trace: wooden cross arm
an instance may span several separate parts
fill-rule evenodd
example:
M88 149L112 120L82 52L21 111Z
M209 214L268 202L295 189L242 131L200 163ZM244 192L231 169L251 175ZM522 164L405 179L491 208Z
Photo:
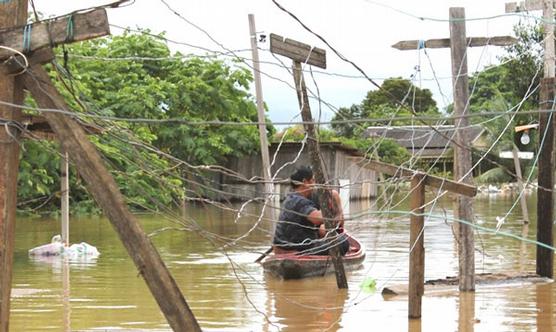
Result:
M444 39L432 39L424 41L415 40L399 41L391 47L401 50L415 50L421 48L446 48L450 47L450 41L449 37ZM497 36L493 37L467 37L467 47L476 47L489 45L498 46L508 46L513 44L517 42L516 38L509 36Z
M359 157L354 157L360 159L360 164L365 167L375 171L396 177L412 177L416 175L422 176L425 184L437 188L453 193L455 193L470 197L474 197L477 193L477 187L463 183L459 183L454 181L413 170L378 161L366 159Z
M300 63L305 63L326 69L326 51L322 49L318 48L287 38L271 33L270 36L270 52L285 56Z
M83 13L75 14L70 16L60 17L51 20L41 21L30 25L30 43L25 47L24 43L25 27L23 26L0 30L0 45L14 49L23 53L28 53L49 46L54 46L75 41L82 41L110 34L110 32L106 10L102 8ZM0 60L5 59L13 55L13 52L0 47ZM67 26L71 16L73 23ZM68 37L68 32L72 35Z

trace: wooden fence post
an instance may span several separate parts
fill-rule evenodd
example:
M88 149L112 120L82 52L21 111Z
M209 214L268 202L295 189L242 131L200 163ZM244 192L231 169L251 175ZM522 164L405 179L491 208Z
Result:
M411 181L411 209L412 213L410 217L410 240L409 244L410 252L408 300L408 314L409 318L421 318L421 306L424 289L425 256L424 245L424 217L425 191L425 182L423 176L416 174Z

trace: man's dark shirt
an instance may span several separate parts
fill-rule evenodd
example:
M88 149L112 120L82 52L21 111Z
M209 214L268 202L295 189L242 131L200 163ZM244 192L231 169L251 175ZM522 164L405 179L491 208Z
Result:
M310 222L307 217L310 213L317 209L315 202L295 192L288 194L283 205L283 209L279 217L273 241L273 244L282 248L299 251L311 248L313 241L319 239L318 231L318 227Z

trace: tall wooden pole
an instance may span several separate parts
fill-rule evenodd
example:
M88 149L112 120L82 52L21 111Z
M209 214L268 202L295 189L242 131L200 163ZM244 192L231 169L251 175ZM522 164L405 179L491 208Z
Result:
M411 181L411 204L412 214L410 217L410 255L409 276L408 299L408 314L409 318L421 318L421 310L422 298L424 291L425 252L424 249L424 222L425 186L425 182L422 175L415 175Z
M257 37L255 25L255 18L253 14L248 15L250 34L250 39L252 51L253 63L253 71L255 80L256 96L256 102L258 114L260 146L262 160L264 185L265 191L265 201L271 204L270 212L270 216L272 224L272 234L274 231L276 219L275 201L272 199L276 196L273 195L274 189L271 177L271 173L267 133L265 122L266 121L265 114L260 69L259 57L257 45Z
M540 242L552 246L553 240L554 200L553 189L554 191L554 172L555 168L554 151L554 138L555 114L541 113L539 117L539 129L541 140L544 136L544 143L541 149L538 164L537 239ZM554 109L555 67L554 23L554 5L552 0L545 0L543 3L543 17L545 38L544 51L544 78L541 84L541 109ZM536 262L536 272L541 276L553 278L553 263L554 255L553 251L543 247L537 246Z
M468 93L467 50L466 41L465 14L464 8L449 8L452 67L452 72L454 92L454 116L459 117L455 120L456 142L454 157L456 166L454 170L455 181L472 184L472 160L468 130L469 122L466 117L460 117L469 113L468 106L469 97ZM459 260L459 290L464 291L474 291L475 285L474 236L472 226L465 224L459 224L459 244L458 248ZM473 217L472 199L462 196L456 196L457 208L456 213L459 219L472 223Z
M17 140L21 133L7 125L0 128L0 332L7 332L9 328L10 303L13 259L17 189L17 182L19 162L19 144ZM0 29L25 24L27 17L27 0L0 1ZM23 92L20 81L13 76L0 75L0 100L17 104L23 104ZM21 113L18 109L7 106L0 106L0 118L4 121L17 121L21 119Z
M60 167L61 167L60 177L61 185L61 227L62 239L65 245L69 247L69 163L68 156L67 152L63 149L61 149Z
M551 113L541 113L539 116L539 132L540 140L544 144L539 148L538 175L537 204L537 241L552 246L553 242L554 200L553 190L554 178L554 128L556 116ZM549 278L553 278L553 261L554 255L552 250L537 245L536 260L536 271L538 275ZM555 78L543 78L541 85L541 102L540 107L543 109L554 109L554 96Z
M152 243L145 233L136 219L129 211L115 181L104 165L100 154L94 146L88 139L82 127L70 117L63 114L45 112L44 116L75 164L80 174L87 184L87 188L109 219L150 290L171 327L175 331L200 331L200 327L175 281ZM22 76L25 86L32 94L39 107L69 111L68 107L63 98L51 82L47 72L40 66L33 66Z
M314 174L316 184L326 184L327 180L324 174L322 163L320 156L320 150L316 134L310 109L308 96L306 87L302 72L301 64L294 60L293 63L293 73L298 99L301 109L302 120L305 122L304 127L308 136L307 145ZM332 220L334 216L328 202L334 202L331 195L330 191L319 188L317 190L317 196L320 203L323 216L325 219L325 226L327 230L333 229L335 226ZM348 286L342 259L338 246L334 245L329 250L335 271L338 288L348 289Z

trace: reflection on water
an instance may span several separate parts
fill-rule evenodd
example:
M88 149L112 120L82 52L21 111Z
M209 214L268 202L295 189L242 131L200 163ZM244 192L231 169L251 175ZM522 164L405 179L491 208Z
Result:
M362 269L348 273L349 290L337 290L334 276L301 280L282 281L263 274L260 265L252 262L268 248L270 223L264 222L236 245L220 250L223 244L239 237L251 229L257 218L248 214L258 212L256 205L247 207L245 214L235 223L235 212L203 207L187 207L186 212L204 231L202 236L192 231L165 231L156 233L152 238L204 330L225 331L357 331L362 330L385 331L553 331L555 315L553 307L555 288L552 284L478 288L475 293L454 293L441 296L427 296L423 297L422 320L407 320L407 298L385 301L380 294L381 288L388 285L407 282L408 266L409 230L407 216L377 216L375 202L351 203L352 220L347 221L346 228L366 246L367 255ZM155 302L108 221L102 218L74 218L71 222L72 239L76 242L84 241L97 247L102 255L95 261L70 261L52 258L33 260L26 255L28 249L49 241L53 234L59 233L59 224L56 220L19 218L17 222L11 324L12 331L129 330L165 331L169 329ZM496 234L479 232L476 238L476 272L535 272L535 246ZM427 220L425 229L426 279L441 278L458 273L457 254L450 224L441 218ZM476 200L475 212L484 227L495 228L497 216L503 216L514 201L510 198L485 196ZM534 238L535 224L521 225L519 208L508 215L501 230L525 237ZM140 221L147 233L176 225L156 216L140 216ZM450 217L452 204L448 198L435 204L435 213ZM366 293L360 285L369 278L377 280L377 292ZM531 220L535 220L534 198L529 201ZM396 209L407 209L407 202L402 202Z
M265 279L267 287L267 298L268 304L266 307L268 316L277 318L272 322L271 326L265 326L264 331L274 331L278 329L282 331L298 331L302 325L304 331L308 331L337 330L340 326L340 322L345 303L348 297L348 291L344 290L338 290L334 277L318 278L313 278L301 280L282 281L267 275Z

